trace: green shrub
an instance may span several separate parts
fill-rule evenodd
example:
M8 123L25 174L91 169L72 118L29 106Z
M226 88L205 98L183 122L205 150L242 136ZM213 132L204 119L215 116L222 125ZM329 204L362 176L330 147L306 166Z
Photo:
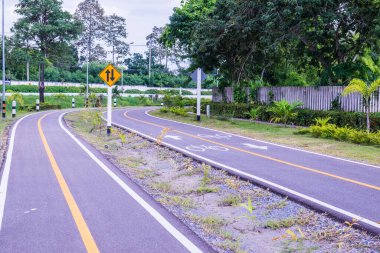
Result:
M136 89L128 89L127 91L126 89L124 93L131 94L144 94L144 92L140 90Z
M171 110L169 108L165 107L161 108L160 107L160 112L165 113L167 113Z
M366 125L366 117L364 113L355 112L333 111L317 111L299 108L294 111L297 112L297 116L292 121L295 125L304 126L310 126L315 124L315 120L319 118L325 118L330 117L330 123L334 124L338 127L343 127L348 126L355 129L365 129ZM271 117L271 113L266 110L271 106L255 103L248 104L230 103L217 103L210 102L206 103L202 103L202 112L205 113L206 104L209 104L214 116L226 118L238 118L249 119L251 109L258 109L258 115L257 120L264 121L270 121ZM371 121L371 127L372 131L380 131L380 113L371 113L370 117Z
M13 101L16 101L17 106L23 106L24 104L24 100L22 95L18 93L13 93L12 95L6 98L6 100L7 104L11 105Z
M333 124L328 124L323 126L315 125L312 126L308 129L313 137L320 138L334 139L340 141L344 141L351 142L357 144L373 145L380 146L380 131L373 133L369 133L363 130L358 130L347 127L338 127Z
M183 116L187 116L187 112L184 108L178 107L172 107L171 109L170 107L170 112L174 113L176 115Z
M45 92L48 93L81 93L83 92L81 88L82 87L78 87L70 86L68 87L64 86L46 86L45 88ZM13 91L11 92L28 93L38 93L39 91L38 86L36 85L12 85L14 86L7 85L6 87L6 91L8 92ZM108 92L106 88L90 88L89 91L95 93L104 93Z

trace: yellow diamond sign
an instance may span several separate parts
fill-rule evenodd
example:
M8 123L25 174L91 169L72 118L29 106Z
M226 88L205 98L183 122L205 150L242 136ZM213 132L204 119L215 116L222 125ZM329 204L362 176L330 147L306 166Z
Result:
M109 64L104 70L99 73L99 77L108 85L111 87L120 79L121 75L119 71L111 64Z

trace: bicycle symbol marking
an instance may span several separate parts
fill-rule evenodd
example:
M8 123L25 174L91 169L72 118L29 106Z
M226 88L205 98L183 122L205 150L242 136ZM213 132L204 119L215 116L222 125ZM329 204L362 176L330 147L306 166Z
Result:
M193 145L189 146L187 146L186 149L191 151L200 152L204 152L208 150L219 151L225 152L230 150L229 149L224 147L218 146L213 146L201 145L199 146Z
M233 136L226 134L214 134L216 135L208 134L198 134L199 137L210 139L229 139Z

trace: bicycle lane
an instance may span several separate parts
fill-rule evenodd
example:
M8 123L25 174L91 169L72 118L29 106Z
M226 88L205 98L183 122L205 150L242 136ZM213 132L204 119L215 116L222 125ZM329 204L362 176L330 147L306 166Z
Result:
M293 190L328 205L318 209L335 214L337 209L341 209L345 212L349 212L348 216L353 215L364 217L374 223L380 220L379 206L380 200L379 187L371 182L362 181L332 173L324 174L324 170L304 169L302 165L298 168L291 162L282 162L277 158L264 154L270 149L282 153L281 147L265 145L257 142L249 142L250 140L208 129L198 128L194 126L153 118L145 114L148 109L130 110L125 116L125 111L114 111L114 123L124 126L143 134L148 137L157 139L160 134L165 133L165 138L161 141L179 151L222 168L230 167L234 173L252 179L260 184L274 188L287 195L292 195L288 190ZM301 161L305 160L305 156L314 156L326 164L331 158L305 153L296 154ZM241 147L242 143L249 143L255 148L255 152L247 151L248 145L245 149ZM294 198L302 201L305 196L300 197L297 193ZM339 217L347 218L346 214L341 215L341 210L338 210ZM347 162L334 159L334 163L347 163ZM304 202L313 205L309 200ZM354 164L355 168L361 164Z

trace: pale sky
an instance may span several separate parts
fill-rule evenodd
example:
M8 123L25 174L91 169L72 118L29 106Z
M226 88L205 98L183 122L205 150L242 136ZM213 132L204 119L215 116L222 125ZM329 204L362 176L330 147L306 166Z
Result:
M172 13L172 9L175 7L180 6L180 0L125 0L119 1L99 0L99 2L105 11L106 15L110 15L114 13L125 18L126 19L128 36L127 42L134 42L134 44L146 44L145 38L152 30L153 26L163 26L169 22L169 17ZM14 12L15 6L18 2L17 0L7 0L5 3L5 13L6 35L10 35L10 29L15 21L17 20L17 16ZM63 0L63 9L68 11L73 14L81 1L69 0ZM131 53L138 52L143 53L147 49L143 47L131 47Z

